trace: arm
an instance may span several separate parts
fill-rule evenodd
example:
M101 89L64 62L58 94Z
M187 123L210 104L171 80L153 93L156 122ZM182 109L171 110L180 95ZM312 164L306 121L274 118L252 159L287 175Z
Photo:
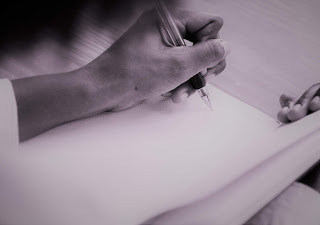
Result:
M230 52L226 42L221 40L215 40L222 25L222 19L212 15L179 10L174 12L180 31L184 37L194 42L194 46L172 48L171 43L167 41L156 11L152 10L143 14L129 30L105 52L89 64L77 70L62 74L46 75L20 79L12 81L18 107L20 141L26 140L60 124L98 114L105 111L114 111L125 110L138 104L149 97L160 95L171 91L171 97L174 102L181 102L181 96L190 95L195 92L187 81L196 74L207 69L206 77L212 74L216 75L224 69L225 63L224 58Z
M112 99L102 99L102 95L98 93L99 91L94 88L92 84L91 77L87 74L85 68L68 73L38 76L14 80L12 82L18 108L18 117L20 141L23 141L42 133L51 128L64 123L74 120L90 116L111 108Z

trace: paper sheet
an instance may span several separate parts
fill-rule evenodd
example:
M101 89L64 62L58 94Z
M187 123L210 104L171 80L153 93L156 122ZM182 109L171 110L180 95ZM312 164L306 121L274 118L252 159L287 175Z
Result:
M255 150L266 152L272 156L231 183L208 197L155 218L149 223L155 225L187 225L200 224L207 225L211 224L228 225L242 225L255 214L285 189L295 181L320 159L320 151L319 147L320 141L320 124L318 123L320 115L320 111L308 116L297 122L286 125L279 128L263 140L264 144ZM313 215L309 217L309 222L297 220L290 224L314 224L318 217L314 218L314 212L320 210L320 208L316 208L310 209L305 200L298 207L304 207L307 212L296 212ZM279 207L288 207L285 205L279 205ZM264 218L270 221L274 218ZM306 218L302 216L301 219ZM285 198L286 196L280 197Z
M168 99L160 98L151 100L133 109L118 113L108 113L92 118L74 122L56 128L21 145L16 155L20 170L19 174L24 177L23 184L24 191L32 198L32 204L25 199L25 204L29 211L28 215L30 220L36 218L40 221L47 220L54 224L65 222L81 224L91 222L114 224L138 224L162 212L199 200L216 191L265 159L268 154L247 146L259 145L261 139L275 130L279 126L276 122L261 112L233 98L214 88L210 88L213 100L214 112L210 111L196 94L180 105L175 105Z

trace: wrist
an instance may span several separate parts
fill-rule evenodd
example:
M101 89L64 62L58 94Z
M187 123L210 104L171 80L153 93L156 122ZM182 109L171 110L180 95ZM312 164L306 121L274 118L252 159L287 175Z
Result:
M112 104L110 104L110 99L107 98L104 93L105 91L103 85L97 85L98 83L93 72L86 66L73 71L72 71L67 74L73 84L73 93L76 97L77 105L82 105L82 111L85 113L80 116L82 117L86 117L98 114L104 111L108 111L112 108Z
M86 85L86 92L88 97L94 106L100 111L97 112L110 111L118 111L125 108L130 108L128 106L135 103L135 102L139 101L138 96L135 89L134 79L128 77L128 73L123 68L118 66L120 61L115 61L108 51L87 65L81 68L79 72L85 81Z

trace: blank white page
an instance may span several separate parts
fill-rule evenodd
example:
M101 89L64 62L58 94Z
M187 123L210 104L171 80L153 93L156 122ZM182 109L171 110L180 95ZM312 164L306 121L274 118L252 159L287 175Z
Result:
M320 115L319 111L308 116L297 122L282 126L265 138L260 146L255 147L256 151L262 151L272 155L272 156L218 191L205 198L188 205L169 212L154 219L144 224L163 225L192 225L196 224L207 225L217 224L222 225L242 225L250 218L296 180L320 159L320 126L319 121ZM301 203L300 207L304 207L312 215L313 210L320 210L320 208L313 208L312 210L306 201ZM313 224L317 218L311 216L308 222L296 221L291 224Z
M214 110L210 111L196 94L183 103L177 106L167 99L161 98L150 100L133 109L117 113L107 113L91 118L66 124L56 128L20 145L20 150L15 155L17 164L16 169L23 178L23 190L30 196L31 202L26 199L21 200L19 207L23 209L23 200L28 211L28 218L24 217L22 221L30 221L35 224L35 218L43 224L60 224L64 222L83 224L90 222L114 224L138 224L162 212L187 204L205 197L222 188L269 157L271 153L251 147L262 145L265 136L273 132L279 126L274 120L257 110L210 86ZM14 218L19 219L17 209Z

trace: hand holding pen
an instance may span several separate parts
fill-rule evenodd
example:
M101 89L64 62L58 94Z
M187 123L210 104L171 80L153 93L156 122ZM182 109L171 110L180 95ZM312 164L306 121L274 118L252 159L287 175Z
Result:
M155 0L155 5L162 23L163 28L165 31L172 45L176 47L187 46L184 40L181 35L176 23L170 13L167 7L162 0ZM212 105L209 93L206 87L206 81L204 76L207 72L207 68L204 72L200 72L194 76L189 80L189 84L196 90L197 90L201 98L208 107L212 110ZM223 61L218 64L223 69L226 65L225 58Z
M185 46L175 47L170 41L161 23L158 13L155 9L145 13L107 50L87 65L76 70L65 73L34 76L12 81L18 107L20 140L25 140L61 124L78 119L89 117L107 111L118 111L127 109L135 106L148 98L157 97L170 91L172 101L178 104L196 91L190 84L190 79L201 71L209 68L205 78L219 74L224 68L224 59L228 52L228 46L226 42L219 40L215 40L222 25L222 20L218 17L208 14L182 10L174 10L173 15L177 26L183 38L189 40L195 44L189 47Z
M194 87L190 79L204 70L208 71L204 76L205 79L217 75L223 71L225 67L225 58L229 52L229 47L227 42L217 38L223 22L221 18L211 14L178 9L173 9L172 14L177 28L182 38L193 42L194 46L183 46L175 47L168 35L157 10L154 9L144 12L133 25L104 53L96 60L88 65L92 68L98 68L97 76L102 76L99 80L104 80L103 76L113 76L120 82L113 90L112 94L121 99L124 98L112 111L117 111L131 107L146 99L170 92L170 97L174 103L179 103L184 100L197 91ZM111 74L108 74L108 69L100 68L109 66L116 68ZM105 59L106 64L100 64ZM100 73L105 70L105 74ZM126 85L122 87L124 81Z

